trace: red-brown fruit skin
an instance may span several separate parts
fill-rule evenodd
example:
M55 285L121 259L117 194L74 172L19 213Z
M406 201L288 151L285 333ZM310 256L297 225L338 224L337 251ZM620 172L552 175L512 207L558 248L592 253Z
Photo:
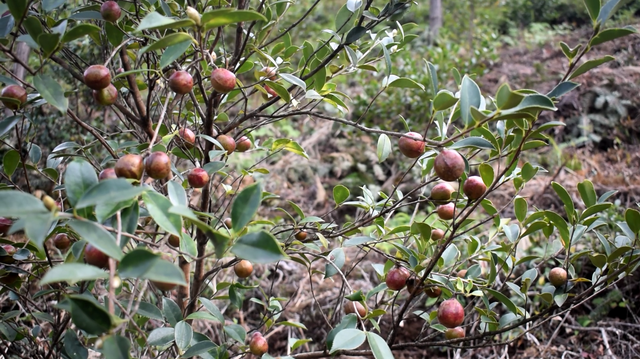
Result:
M398 142L399 149L401 153L407 157L412 158L418 158L424 153L425 149L425 143L422 136L418 133L414 132L409 132L404 135L412 137L411 138L405 137L401 137Z
M145 163L145 170L148 176L155 179L163 179L169 176L171 172L171 161L169 157L165 152L157 151L152 153L146 158Z
M448 328L454 328L459 326L463 323L464 319L464 309L460 303L454 298L451 298L441 303L438 309L437 316L439 323L443 325Z
M248 137L244 136L242 136L236 143L236 151L239 152L245 152L251 149L252 144Z
M144 163L143 159L140 155L134 154L126 154L117 161L114 168L116 175L120 178L126 178L131 179L140 180L144 171Z
M94 90L100 90L105 88L109 86L111 81L111 76L109 70L105 66L99 65L91 65L85 70L84 75L84 81L86 85L90 88Z
M227 153L228 154L230 154L234 152L236 148L236 144L235 140L231 137L226 135L220 135L217 137L217 141L221 144L223 148Z
M9 232L11 225L12 227L13 222L11 219L4 217L0 217L0 235L5 235Z
M117 179L118 177L116 174L115 169L113 168L106 168L100 172L98 177L99 181L101 181L109 179Z
M455 206L452 202L447 204L438 206L437 209L437 213L439 217L440 218L444 220L449 220L453 219L455 212Z
M463 186L463 191L467 197L471 200L476 200L482 197L486 191L487 188L480 176L470 176L465 182Z
M16 110L22 107L26 103L27 99L27 95L26 91L21 86L17 85L10 85L2 89L0 96L3 97L12 98L20 101L20 105L16 105L16 104L8 101L3 103L6 107L12 110Z
M299 231L295 234L295 238L300 241L302 241L306 240L307 236L307 233L304 231Z
M118 95L118 91L114 85L110 84L105 88L100 90L93 90L92 95L95 101L99 104L103 106L111 106L117 102Z
M560 267L554 267L549 273L549 279L550 283L556 287L560 287L566 284L567 282L567 274L566 270Z
M85 248L84 254L84 258L86 263L100 268L105 269L108 267L109 257L105 254L90 244L87 244Z
M457 277L461 278L465 278L467 273L467 271L468 270L464 269L459 271L458 270Z
M234 271L236 275L240 278L246 278L250 276L252 274L253 270L253 266L250 261L244 260L240 261L234 265Z
M437 241L442 239L443 238L445 234L444 230L440 229L432 229L431 236L431 240Z
M260 75L263 77L267 78L272 81L275 81L277 78L277 71L275 68L271 67L263 67L260 72Z
M359 302L355 301L349 301L345 304L344 308L345 314L349 314L356 313L359 317L363 318L367 315L367 311L365 307Z
M231 218L225 218L224 221L223 220L225 226L230 229L232 228L232 222Z
M0 257L0 263L10 264L15 263L15 259L13 257L17 250L14 246L8 244L1 245L1 246L7 253L7 255L3 256Z
M54 246L58 249L60 250L64 250L68 249L71 243L71 242L67 234L61 233L59 233L54 237L53 242Z
M409 270L403 267L397 267L392 269L387 273L386 280L387 287L392 290L400 290L405 287L407 280L410 276Z
M432 188L430 196L431 199L438 202L445 202L450 200L452 195L455 191L451 185L447 183L439 183Z
M158 289L162 291L170 291L177 287L177 284L172 283L160 282L155 281L151 281L152 284Z
M228 70L221 68L213 70L210 77L213 88L218 92L223 93L227 93L231 91L235 88L236 84L236 79L235 74Z
M191 130L187 128L181 128L178 132L179 137L181 138L184 143L185 147L189 149L194 147L196 138L194 132Z
M180 245L181 238L175 235L170 235L169 239L168 240L168 244L179 249Z
M263 94L263 97L266 99L268 99L272 97L276 97L279 96L275 90L267 85L265 85L264 88L266 92L267 92L269 96L267 96Z
M101 15L103 19L109 22L116 22L120 18L121 14L121 9L119 5L114 1L105 1L102 5L100 11Z
M433 298L437 298L441 295L442 291L440 287L437 287L432 286L428 287L425 287L424 292L428 297Z
M249 349L251 353L258 356L262 356L264 354L268 351L268 343L264 337L259 333L257 332L253 334L253 335L250 342Z
M465 332L463 328L459 327L454 327L456 328L451 328L445 331L444 335L447 340L463 338L465 337Z
M200 168L193 168L187 176L188 182L191 187L196 188L203 188L208 184L209 180L209 175L204 169Z
M455 181L461 177L465 170L465 163L463 158L457 151L445 149L437 155L434 161L434 169L437 175L444 181Z
M176 93L183 95L188 93L192 90L193 84L193 78L188 72L184 71L177 71L170 76L169 81L169 88Z

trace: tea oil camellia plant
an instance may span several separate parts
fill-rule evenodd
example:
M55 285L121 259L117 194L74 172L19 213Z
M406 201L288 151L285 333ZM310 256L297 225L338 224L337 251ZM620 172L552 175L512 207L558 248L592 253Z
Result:
M0 4L0 45L3 116L0 132L4 148L0 210L3 226L0 272L3 314L0 323L3 358L88 358L90 349L108 358L234 358L243 357L321 358L336 355L393 358L395 351L411 348L490 345L511 341L594 297L637 269L640 262L640 212L627 208L625 222L611 223L601 214L612 206L610 192L598 196L589 180L577 185L581 204L556 182L551 186L564 205L564 214L531 207L519 193L542 168L522 160L522 154L547 144L545 131L563 123L537 121L542 111L554 111L558 99L579 86L579 76L614 57L584 59L593 46L636 32L629 28L608 28L604 25L619 1L584 0L593 23L593 34L578 44L560 44L569 64L552 92L510 88L506 83L494 94L483 94L471 76L452 71L456 88L444 88L438 81L437 69L426 58L424 64L432 82L422 84L396 74L393 61L426 24L402 23L402 14L416 4L394 1L347 1L335 17L335 25L309 40L296 35L321 1L98 1L10 0ZM347 223L333 223L329 213L308 213L265 189L271 175L263 164L287 152L305 158L309 157L297 139L276 137L257 130L303 117L334 124L344 130L378 137L377 154L382 163L392 154L408 168L390 193L374 193L365 185L357 196L341 183L332 189L336 208L357 208L362 215ZM278 286L256 288L257 279L282 262L342 284L341 295L330 298L335 311L317 306L321 319L313 324L328 333L323 340L290 339L286 349L269 342L271 333L286 325L304 336L308 327L282 314L291 303ZM345 80L362 73L384 78L382 91L404 88L431 93L430 111L402 131L367 127L350 116ZM62 142L45 159L31 126L37 112L55 110L92 138L90 142ZM350 273L371 253L386 259L374 266L380 284L372 289L358 288ZM100 106L119 121L115 132L108 122L94 126L77 112L81 106ZM523 237L543 238L550 250L520 257L515 250ZM414 317L425 322L419 337L410 340L400 336L402 320ZM509 186L517 191L506 206L495 207L491 198ZM35 175L51 184L49 194L36 197ZM409 224L391 226L392 219L406 211L416 213ZM595 268L590 277L581 277L575 266L589 261ZM249 325L233 312L249 309L258 318ZM98 57L73 50L79 42L91 44ZM253 165L240 168L233 156L252 156ZM407 192L398 190L403 182L417 183ZM263 296L250 299L243 296L250 290Z

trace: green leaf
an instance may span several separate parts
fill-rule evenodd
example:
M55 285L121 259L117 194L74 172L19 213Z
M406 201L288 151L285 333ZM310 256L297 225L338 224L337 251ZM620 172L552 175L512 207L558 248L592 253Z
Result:
M43 32L42 26L40 22L37 17L33 16L29 16L24 20L23 25L32 39L38 39L39 35L41 35Z
M195 344L190 347L180 358L190 358L210 351L218 347L218 346L209 340L205 340L207 341L202 341ZM204 358L206 356L201 356Z
M188 33L182 32L170 34L155 42L141 49L140 54L141 55L147 52L151 51L160 50L168 47L169 46L178 44L187 41L191 41L196 42Z
M14 115L16 116L10 116L6 117L0 121L0 137L4 136L7 133L12 130L15 126L22 118L22 116Z
M175 326L175 343L181 352L185 350L190 344L193 337L193 330L191 326L187 323L183 321L179 321Z
M145 302L141 302L139 303L138 304L138 310L136 314L152 319L160 320L160 321L164 320L162 313L157 307L157 306L150 303Z
M67 43L93 33L101 32L101 28L95 25L91 24L82 23L77 25L72 28L67 32L66 32L62 38L62 43Z
M561 216L554 212L548 211L544 211L545 215L553 224L558 230L562 239L563 243L566 249L570 244L570 238L569 234L568 225L565 220Z
M558 98L567 93L573 90L579 86L580 84L568 81L567 81L559 83L552 91L550 91L547 95L547 97L552 98Z
M595 25L595 22L598 17L601 7L601 1L599 0L584 0L584 3L591 19L594 23Z
M620 0L609 0L604 4L600 10L600 12L597 19L597 23L598 23L602 25L608 19L617 8L620 4Z
M225 321L223 314L221 312L215 304L208 299L200 296L199 300L208 312L212 314L220 323L224 323Z
M151 12L143 18L138 26L135 31L138 32L145 30L158 30L179 28L186 27L191 27L195 25L195 21L188 19L184 19L176 20L162 15L156 12Z
M639 32L635 28L629 27L624 28L618 28L608 29L601 32L597 35L591 40L590 45L592 47L603 43L609 41L626 36L632 34L636 34Z
M163 313L165 317L171 326L176 327L177 323L183 320L183 316L180 307L171 299L163 296Z
M280 77L287 82L293 85L295 85L306 91L306 85L304 81L294 75L286 73L279 73Z
M83 239L108 256L118 261L120 261L123 257L122 251L115 241L115 238L108 232L96 223L87 221L74 219L69 221L68 223L80 236Z
M231 215L233 230L238 233L249 223L257 212L262 199L262 189L261 184L257 183L247 187L238 194L235 199L232 206Z
M338 34L341 35L346 33L353 28L354 24L354 14L349 10L345 3L339 10L334 21L335 25L335 29Z
M61 112L66 113L68 106L68 99L64 95L64 91L60 85L50 77L45 75L39 75L34 78L33 83L34 86L39 93L46 102L53 106Z
M615 60L613 56L608 55L598 59L590 60L585 62L576 69L571 75L569 79L575 78L587 72L592 69L597 67L607 62Z
M174 206L187 206L188 204L186 193L183 187L178 183L174 181L169 181L167 185L167 190L169 198L171 202Z
M64 337L64 351L70 359L87 359L88 355L88 351L82 344L79 340L76 333L73 329L66 329Z
M334 340L338 333L339 333L345 329L351 328L355 328L358 322L356 314L348 314L342 318L341 322L335 328L331 330L327 336L326 341L327 349L331 348ZM386 284L382 283L384 284L386 289Z
M222 169L226 165L225 162L221 161L213 161L204 165L203 168L210 176L212 176L218 171ZM204 136L206 135L201 135Z
M337 205L339 205L346 201L350 195L350 192L348 188L340 184L337 184L333 189L333 193L334 201L335 201Z
M171 201L157 192L149 191L142 194L142 198L147 207L147 209L154 220L161 228L168 232L177 236L181 236L182 221L180 216L169 211L172 206Z
M172 263L161 258L161 256L144 249L135 249L125 255L118 267L118 272L123 279L134 278L146 279L158 282L168 283L172 283L180 285L186 285L184 274L181 269Z
M460 99L459 104L461 117L465 125L469 125L473 120L471 113L471 107L479 108L481 104L481 99L482 95L478 86L472 79L465 75L462 81L460 92Z
M15 150L8 150L3 157L3 164L2 162L4 172L10 177L13 175L18 166L20 162L20 154Z
M345 45L349 45L355 42L361 38L370 30L363 26L357 26L352 29L349 32L346 36L344 42ZM410 85L411 86L419 85L417 86L423 86L421 85L416 83L412 80L408 80L414 83L416 85Z
M92 335L101 335L111 329L113 323L111 317L104 307L100 306L96 302L81 295L71 295L69 297L71 316L73 323L80 329Z
M484 163L481 163L478 169L484 184L488 187L493 183L494 177L494 170L492 166L488 164L483 162Z
M81 281L89 281L109 277L109 273L95 266L81 263L63 263L65 264L58 265L49 270L43 277L40 282L40 285L43 286L51 283L62 282L67 282L71 285Z
M366 334L367 340L372 351L375 359L394 359L394 356L385 340L377 334L373 332L367 332Z
M205 29L209 29L228 25L240 22L251 21L269 21L261 14L252 10L238 10L228 11L228 9L221 9L226 11L214 10L203 14L201 20Z
M597 203L597 195L593 186L592 182L587 179L583 180L585 181L580 182L577 186L579 192L582 200L586 207L591 207Z
M170 65L174 61L181 57L191 45L192 41L190 39L173 45L168 46L162 54L160 62L160 69L164 68Z
M517 196L514 201L514 206L516 218L518 219L518 221L522 223L525 220L528 207L527 200L519 196Z
M492 289L487 288L483 289L490 295L492 296L505 305L509 310L511 312L515 314L519 314L518 309L514 303L506 296L500 292L497 291Z
M434 94L438 93L438 77L436 68L432 63L427 61L427 69L429 76L431 84L431 89Z
M523 100L525 96L519 93L512 91L508 84L504 83L506 84L501 85L497 92L496 99L496 105L499 109L503 110L510 109L517 106Z
M554 190L557 194L563 203L569 219L573 218L575 214L575 209L573 201L570 195L563 186L556 182L552 182L551 184Z
M287 103L291 102L291 98L290 94L286 88L280 84L269 80L265 80L265 84L275 91L278 96L284 101Z
M241 326L237 324L228 324L230 325L225 325L223 329L225 333L226 333L233 339L240 343L244 343L246 339L246 333L245 329Z
M64 180L66 192L71 206L75 207L82 196L92 187L98 183L98 178L94 169L89 163L83 160L75 160L68 165L65 171Z
M628 208L625 212L625 220L630 229L631 229L637 237L640 232L640 212L634 209L633 209Z
M147 338L147 344L154 346L166 346L174 340L174 334L175 330L172 328L163 327L161 328L157 328L152 331Z
M378 161L381 162L385 161L388 157L391 152L391 143L389 137L385 134L381 134L379 137L377 145L377 151Z
M529 95L523 98L521 102L516 106L508 110L503 112L503 114L510 114L522 111L523 110L539 110L537 111L548 110L553 111L557 110L552 100L548 97L543 95L537 94L532 94L534 95Z
M356 329L345 329L340 331L340 335L336 336L333 342L333 344L329 353L332 354L340 350L349 350L357 348L365 342L366 336L364 332L360 330Z
M375 240L376 239L370 236L359 236L357 237L351 238L343 242L343 247L348 247L355 246L367 243Z
M249 233L239 238L237 242L232 247L230 251L240 258L248 260L254 263L272 263L287 258L275 237L268 232L264 231Z
M129 354L131 343L128 339L122 336L118 335L111 335L105 339L102 353L105 358L114 359L128 359L130 358Z
M451 91L445 90L440 90L436 95L433 100L433 106L435 111L440 111L445 110L455 105L458 101L458 100Z
M16 23L20 22L20 21L25 14L28 6L28 1L26 0L12 0L6 2L7 7L8 7L11 14L15 20Z
M388 87L402 88L409 89L419 89L423 91L425 90L424 86L411 79L399 77L394 79L388 84Z
M50 34L48 33L44 33L37 37L37 41L40 45L42 51L46 58L56 51L60 42L61 34L55 33ZM58 108L62 113L66 112L68 101L63 95L60 101L65 101L64 109L63 109L47 100L51 104ZM56 84L56 82L52 82Z
M111 203L116 203L130 200L143 193L149 189L149 188L138 186L133 186L128 180L119 178L100 182L92 187L84 193L80 199L76 204L75 208L79 209L100 204Z
M467 137L453 144L448 148L455 149L469 147L481 149L486 149L495 150L495 148L491 142L481 137Z

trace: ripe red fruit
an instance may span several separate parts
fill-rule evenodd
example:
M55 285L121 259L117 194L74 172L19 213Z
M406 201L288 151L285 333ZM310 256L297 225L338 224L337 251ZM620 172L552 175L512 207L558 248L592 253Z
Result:
M361 318L366 316L367 315L367 311L366 309L360 302L356 301L349 301L345 304L344 308L345 314L350 314L355 313Z
M452 195L455 191L451 185L447 183L439 183L433 187L431 191L430 198L435 201L442 202L450 200Z
M86 263L103 269L107 268L108 266L109 257L105 254L90 244L87 244L85 248L84 254L84 258Z
M431 239L435 241L439 240L443 238L445 234L444 230L440 229L432 229L431 235Z
M11 219L4 217L0 217L0 235L6 235L9 231L10 227L12 226L13 222Z
M462 324L464 320L464 308L455 298L451 298L441 303L438 309L437 316L439 323L443 325L448 328L453 328L458 326Z
M267 100L272 97L276 97L279 96L275 90L267 85L265 85L264 88L268 95L265 95L263 92L263 97L266 101Z
M117 176L121 178L125 178L139 180L141 179L144 169L143 159L140 155L134 154L126 154L117 161L114 169Z
M200 168L194 168L188 173L187 177L189 185L194 188L203 188L208 184L209 180L209 175L204 169Z
M236 78L235 74L228 70L223 68L220 68L213 70L210 77L213 88L218 92L223 93L227 93L231 91L235 88L236 84Z
M548 277L551 284L555 286L555 287L559 287L565 285L567 282L568 277L567 272L566 270L560 267L556 267L550 270Z
M116 174L116 173L114 168L106 168L100 172L98 178L101 181L109 179L117 179L118 177Z
M445 338L448 340L462 338L466 337L465 336L465 332L463 328L459 327L454 327L456 328L451 328L446 330L444 334Z
M264 77L272 81L275 81L277 78L277 71L275 68L271 67L264 67L260 70L259 75L262 77Z
M157 179L161 179L165 178L170 175L171 171L171 161L169 157L165 152L157 151L152 153L146 158L145 163L145 170L148 175L152 178Z
M410 276L409 270L403 267L397 267L392 269L387 273L386 280L387 287L392 290L400 290L405 287L407 280Z
M460 154L454 150L445 149L436 156L434 163L434 169L437 175L444 181L454 181L461 177L465 170L465 164L464 160Z
M407 157L412 158L418 158L424 153L425 149L425 143L422 136L418 133L414 132L409 132L404 135L412 137L411 138L405 137L401 137L398 142L398 145L401 153Z
M439 217L444 220L450 220L454 218L455 210L455 204L451 203L446 204L438 206L436 211Z
M118 91L114 85L110 84L108 86L100 90L93 90L92 95L95 101L99 104L105 106L109 106L115 104L117 101L118 95Z
M236 143L236 151L241 152L245 152L249 150L251 148L252 144L248 137L244 136L242 136Z
M15 262L15 260L13 256L17 251L15 247L11 245L7 244L5 244L1 245L2 249L6 252L6 255L0 256L0 262L2 263L11 264Z
M268 343L261 333L257 332L255 332L250 340L249 349L251 353L260 357L268 351Z
M463 186L463 191L467 197L471 200L476 200L480 198L485 193L487 188L480 176L470 176L465 182Z
M231 218L225 218L223 222L224 222L224 225L228 228L232 228L232 222Z
M430 287L425 287L424 292L428 297L432 298L436 298L440 296L442 292L441 288L436 286L428 286Z
M223 148L223 149L227 151L227 154L230 154L235 151L236 147L236 143L234 139L232 137L225 135L220 135L216 138L219 143L220 143Z
M54 237L53 242L54 246L60 250L66 250L71 244L71 242L67 234L61 233L59 233Z
M105 1L102 5L100 9L101 14L103 19L110 22L116 22L120 18L121 14L121 9L118 4L114 1Z
M253 266L250 261L244 260L240 261L234 265L234 271L236 275L240 278L246 278L250 276L252 274L253 270Z
M100 65L90 65L84 72L84 81L86 85L90 88L94 90L100 90L105 88L109 86L111 81L111 76L108 68L104 66Z
M170 76L168 85L171 90L178 94L185 94L189 93L192 89L193 85L193 78L188 72L184 71L177 71Z
M178 132L179 137L181 138L184 143L185 147L189 149L194 147L196 138L194 132L191 130L187 128L181 128Z
M295 234L295 238L300 241L302 241L306 240L307 236L307 232L302 230L300 231L299 231Z
M0 94L1 97L5 97L14 99L19 101L20 103L19 105L15 103L8 101L2 101L3 104L8 108L12 110L16 110L22 107L26 103L27 99L27 94L25 89L18 85L10 85L5 87Z

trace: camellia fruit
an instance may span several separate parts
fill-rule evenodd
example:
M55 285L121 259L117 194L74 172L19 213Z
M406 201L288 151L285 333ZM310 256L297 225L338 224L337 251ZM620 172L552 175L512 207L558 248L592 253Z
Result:
M443 239L445 234L444 230L440 229L432 229L431 235L431 239L435 241L439 240Z
M249 277L252 273L253 271L253 267L252 263L246 260L242 260L240 261L234 265L234 271L236 275L240 278L245 278Z
M225 135L219 135L216 139L227 153L228 154L230 154L235 151L236 147L236 143L234 139L232 137Z
M168 291L170 291L177 287L177 284L173 283L161 282L155 281L151 281L152 284L158 289L165 292Z
M236 151L241 152L245 152L247 151L251 148L252 144L248 137L246 136L242 136L236 143Z
M392 269L387 273L386 280L387 287L392 290L400 290L405 287L407 281L410 276L409 270L403 267L397 267Z
M555 287L559 287L565 285L567 282L568 278L567 271L564 269L560 267L556 267L550 270L548 277L551 284L555 286Z
M140 180L144 171L144 166L143 159L140 155L134 154L127 154L122 157L118 159L114 168L116 175L120 178L124 178L131 179Z
M441 295L442 291L440 287L434 286L427 286L429 287L425 287L424 292L428 297L433 298L437 298Z
M171 161L169 157L165 152L157 151L152 153L146 158L145 163L145 170L148 175L152 178L157 179L161 179L165 178L170 175L171 171Z
M465 182L463 186L463 191L466 196L471 200L476 200L482 197L486 191L487 188L483 181L481 177L477 176L470 176Z
M10 219L5 217L0 217L0 235L6 235L11 227L13 223L14 222Z
M84 255L85 263L104 269L108 268L109 258L108 256L99 250L89 243L85 247Z
M437 313L438 322L448 328L454 328L459 326L463 323L464 319L464 308L455 298L451 298L441 303L439 307Z
M467 271L468 270L464 269L459 271L458 270L457 277L461 278L465 278L467 273Z
M255 355L259 357L266 353L268 350L268 343L261 333L255 332L252 336L250 341L249 348L250 352Z
M300 241L302 241L306 240L307 236L307 232L302 230L300 231L299 231L295 234L295 238Z
M195 135L193 131L187 128L181 128L178 132L178 134L181 139L184 143L185 147L189 149L194 147L196 139Z
M111 76L108 68L102 65L90 65L84 72L84 81L86 85L90 88L94 90L100 90L105 88L109 86L111 82Z
M231 218L227 218L229 217L225 218L223 222L226 227L230 229L231 227L232 229L232 222Z
M455 191L451 185L447 183L439 183L432 188L430 196L431 199L438 202L445 202L450 200L452 195Z
M9 101L2 101L3 104L8 108L12 110L16 110L22 107L26 103L27 99L27 94L25 89L18 85L9 85L1 90L0 96L17 100L21 103L19 104Z
M103 19L109 22L116 22L120 18L121 14L121 9L119 5L114 1L105 1L100 8L100 12Z
M455 181L461 177L465 170L465 162L462 156L456 150L443 149L436 157L434 161L434 169L437 175L444 181Z
M263 98L266 100L270 99L270 98L279 96L277 92L272 88L267 85L265 85L264 88L267 93L268 94L264 94L263 92Z
M0 246L6 253L6 255L0 256L0 262L3 263L7 264L11 264L15 262L15 260L13 256L17 251L15 247L11 245L7 244L4 244Z
M220 68L213 70L210 77L213 88L218 92L223 93L227 93L231 91L235 88L236 84L236 78L235 74L228 70L223 68Z
M359 317L363 318L367 315L367 311L366 309L360 302L356 301L349 301L345 304L344 308L345 314L349 314L356 313Z
M181 95L189 93L192 89L193 85L193 78L188 72L184 71L177 71L170 76L168 84L170 89L176 93Z
M425 149L425 143L422 136L418 133L414 132L409 132L404 135L412 138L404 137L404 136L399 139L398 144L401 153L407 157L412 158L418 158L424 153Z
M110 84L108 86L100 90L93 90L92 93L94 100L99 104L105 106L109 106L115 104L117 101L118 95L118 91L114 85Z
M444 334L444 335L447 340L463 338L465 337L465 332L463 328L459 327L454 327L456 328L451 328L446 330Z
M406 285L407 290L409 293L413 293L416 288L416 285L418 285L418 281L416 278L412 277L408 279L407 278Z
M62 250L66 250L71 244L71 242L67 234L63 233L60 233L55 236L53 240L53 244L57 249Z
M264 67L260 70L259 75L262 77L264 77L272 81L275 81L277 78L277 69L276 69L272 67Z
M450 220L454 218L455 210L455 204L453 203L449 203L447 204L438 206L436 211L439 217L444 220Z
M168 244L174 247L175 247L179 248L180 246L181 237L171 234L168 239ZM185 227L182 230L183 233L188 234L188 233Z
M203 188L208 184L209 180L209 175L204 169L200 168L193 168L186 177L190 186L194 188Z
M100 172L98 176L99 181L101 181L109 179L117 179L118 177L116 174L116 173L114 168L106 168Z

